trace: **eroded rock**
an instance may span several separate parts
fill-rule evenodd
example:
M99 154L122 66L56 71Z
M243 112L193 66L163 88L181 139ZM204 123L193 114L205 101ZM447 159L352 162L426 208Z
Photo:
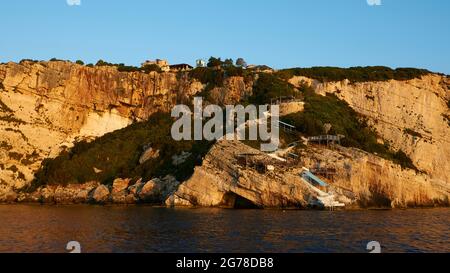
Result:
M18 198L18 194L13 191L9 191L2 194L0 194L0 202L8 203L12 203L16 202Z
M139 160L139 163L142 164L151 159L154 159L159 157L159 150L156 150L151 147L148 147L141 156Z
M108 187L104 185L100 185L93 191L91 201L95 203L102 204L106 203L108 200L109 202L110 192Z

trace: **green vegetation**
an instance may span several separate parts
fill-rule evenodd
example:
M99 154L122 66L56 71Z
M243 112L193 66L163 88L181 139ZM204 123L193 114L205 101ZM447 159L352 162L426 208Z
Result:
M95 66L106 66L117 67L118 71L123 72L136 72L141 71L141 69L137 67L132 66L128 66L122 63L118 64L111 63L101 60L99 60L96 64Z
M246 67L247 65L246 61L242 58L238 58L236 61L236 66L241 67Z
M207 89L211 89L215 87L222 87L225 78L238 76L242 77L246 76L244 69L240 66L235 66L232 59L227 59L223 61L219 58L211 57L208 62L207 67L198 67L194 69L189 72L190 77L194 78L198 80L204 84L208 85Z
M229 65L224 68L226 78L227 77L237 77L235 76L243 77L245 76L245 72L243 68L242 67L238 67L233 65Z
M100 59L100 61L99 59L95 65L96 66L117 66L117 65L112 63L106 62Z
M189 72L189 76L199 81L204 84L210 85L212 87L216 87L216 86L220 87L223 86L224 76L224 74L222 70L217 70L204 67L199 67L194 69Z
M297 90L289 83L272 74L260 73L258 79L253 87L253 95L248 98L248 102L261 105L262 104L266 104L271 102L271 99L279 97L300 97L301 93Z
M305 107L303 112L291 114L283 118L284 121L294 125L302 133L308 136L314 136L326 134L324 125L328 123L332 125L328 134L338 135L340 134L346 136L341 142L342 146L351 147L355 147L371 153L375 153L387 159L392 160L397 163L406 168L417 169L412 162L402 151L394 152L390 150L388 145L383 145L377 142L378 136L368 124L366 120L349 106L346 102L339 99L334 95L321 96L317 94L309 87L304 86L300 89L304 93Z
M207 67L211 68L216 67L221 67L224 63L219 56L219 58L214 57L210 57L209 61L208 59Z
M161 69L158 65L154 64L149 64L151 65L144 65L142 68L142 69L145 73L156 72L158 73L162 72Z
M349 68L327 67L298 68L286 69L278 71L277 74L284 79L289 79L295 76L303 76L321 81L321 82L332 81L341 81L347 79L353 82L381 81L394 80L408 80L421 77L432 72L424 69L406 68L402 68L392 69L388 67L380 66L373 66L371 67L353 67Z
M141 72L142 70L141 68L133 66L128 66L121 63L121 64L116 65L119 72Z
M96 64L95 66L108 66L117 67L118 71L121 72L140 72L149 73L153 71L158 72L158 73L162 72L160 67L156 64L146 65L142 67L130 66L123 64L124 63L117 64L106 62L102 60L99 60ZM87 66L91 67L93 66L89 65Z
M21 64L25 62L38 63L39 61L38 60L28 59L23 59L18 63Z
M148 180L154 177L163 176L170 173L175 175L180 180L188 178L192 174L195 165L201 163L201 159L207 152L213 143L206 142L185 141L175 142L171 136L170 131L173 121L169 114L158 113L153 115L148 121L133 124L123 129L110 133L91 142L79 142L69 151L64 152L54 159L46 159L37 173L31 191L38 186L46 184L74 184L92 181L98 181L109 185L116 178L141 178ZM155 150L159 150L159 156L140 164L138 160L148 146ZM178 166L172 166L172 156L181 154L184 150L193 154L182 164ZM94 168L102 171L97 173Z
M78 60L77 59L76 64L83 65L84 65L84 62L82 60Z

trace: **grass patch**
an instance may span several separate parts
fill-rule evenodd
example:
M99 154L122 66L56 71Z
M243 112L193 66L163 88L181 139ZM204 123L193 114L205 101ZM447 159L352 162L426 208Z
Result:
M408 68L402 68L392 69L388 67L380 66L370 66L366 67L352 67L348 68L330 67L295 68L281 70L276 73L284 79L289 79L295 76L302 76L318 80L322 82L333 81L341 81L347 79L353 82L383 81L392 80L411 80L432 73L429 71L424 69Z

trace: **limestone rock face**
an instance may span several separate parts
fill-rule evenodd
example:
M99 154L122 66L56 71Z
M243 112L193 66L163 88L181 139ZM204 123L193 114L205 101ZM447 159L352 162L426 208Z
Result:
M253 80L247 82L241 77L230 77L225 80L223 87L216 87L211 90L209 97L210 102L215 104L224 105L233 105L235 104L247 95L252 93L253 84Z
M54 204L72 204L87 203L90 198L90 193L99 186L99 182L90 182L82 184L71 184L64 186L53 186L55 185L45 186L41 187L31 193L19 193L17 201L22 202L29 202L34 203L36 202Z
M351 199L356 201L355 205L359 207L367 207L376 206L398 208L429 206L446 206L450 205L450 185L438 179L434 179L424 173L419 173L410 169L403 169L398 165L392 162L379 157L354 148L337 147L332 149L328 149L324 147L312 147L303 150L299 164L311 169L317 168L319 162L321 168L331 168L337 171L336 175L331 179L322 178L331 184L337 191L346 195Z
M128 191L128 187L130 183L131 179L124 179L118 178L113 181L113 183L111 193L112 202L115 203L123 204L130 203L134 202L134 195L130 194Z
M161 179L157 178L153 179L145 184L139 192L139 197L142 202L151 203L163 203L169 194L170 194L175 190L179 183L173 176L169 175Z
M130 73L120 72L114 67L97 67L91 68L68 62L57 61L53 62L29 62L25 61L18 64L14 63L0 64L0 192L18 191L28 185L43 159L56 156L63 150L70 148L76 140L90 139L127 126L134 120L141 120L158 111L168 111L177 103L186 102L189 97L203 89L203 84L184 75L177 77L176 73L147 73L136 72Z
M130 182L130 179L124 179L118 178L113 181L112 192L112 194L116 194L124 191L127 189Z
M96 203L101 204L106 203L109 199L110 196L110 192L107 186L104 185L100 185L93 191L92 196L92 201Z
M10 192L1 193L0 196L0 202L7 203L12 203L16 201L18 196L14 191L8 191Z
M187 181L181 184L175 192L165 202L167 206L193 206L232 207L247 206L266 207L306 207L318 196L300 180L301 167L314 168L319 163L324 167L337 169L337 173L333 179L321 178L330 185L330 190L337 197L337 201L345 203L347 207L394 207L445 206L450 205L450 189L449 185L424 173L417 173L413 170L405 169L389 161L357 149L340 147L331 150L324 147L309 147L304 149L300 155L301 160L293 164L277 161L237 141L220 141L212 148L201 166L196 168L192 177ZM243 168L236 159L236 155L249 154L272 167L265 169L263 173L257 168L247 165Z
M159 183L156 178L155 180L148 181L142 188L139 194L139 198L143 201L148 202L157 202L159 199L161 188L160 190Z
M303 77L295 77L290 80L293 85L298 85L302 82L306 82L312 85L319 94L331 93L344 100L356 111L366 116L376 130L389 144L394 149L402 149L412 160L416 167L429 174L431 178L440 180L440 183L450 183L450 141L448 137L450 133L450 109L447 103L450 99L450 79L444 76L430 74L419 79L404 81L396 81L352 83L347 80L338 82L321 83L317 81Z
M286 103L281 103L280 106L280 116L286 116L293 113L302 112L304 109L304 102L288 102Z
M58 186L54 191L54 202L58 204L84 203L89 199L89 194L99 183L87 183L85 184L76 184L65 186Z
M139 180L134 184L128 187L128 189L129 193L134 194L132 195L138 196L138 194L141 190L142 188L145 184L144 181L143 183L141 178L140 180Z
M158 150L154 150L152 147L148 147L141 156L139 160L139 163L142 164L151 159L157 158L159 156L159 152Z
M185 199L183 199L179 197L176 195L171 195L166 199L165 204L168 207L192 207L193 205L192 203Z
M276 165L276 171L262 174L255 169L246 167L241 167L238 163L235 154L257 154L263 160L270 162L276 160L238 141L220 141L213 147L205 158L202 166L196 168L192 177L178 187L177 191L166 200L166 204L170 206L184 206L188 205L212 207L218 206L229 207L235 207L241 205L253 207L307 207L309 198L313 196L311 192L298 177L299 169L283 168L284 162L275 162L271 165Z

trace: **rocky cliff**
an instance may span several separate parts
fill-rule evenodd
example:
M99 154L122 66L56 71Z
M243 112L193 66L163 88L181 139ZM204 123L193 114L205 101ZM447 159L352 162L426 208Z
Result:
M214 206L235 207L241 205L249 207L306 207L313 194L304 183L300 180L298 175L300 171L298 165L287 166L286 162L280 161L269 156L238 141L220 141L210 151L204 160L202 166L196 168L193 176L187 181L181 184L175 193L166 200L166 205L173 206ZM274 167L267 173L264 166L259 166L258 161ZM252 155L244 159L245 163L239 162L239 156Z
M398 165L374 155L352 148L347 148L336 146L331 149L316 145L305 148L298 154L300 160L283 162L263 154L239 142L232 142L222 141L217 144L206 157L202 166L197 167L192 178L180 185L175 193L167 199L166 204L170 206L235 206L241 204L260 207L290 207L305 208L312 205L318 196L300 177L302 166L312 169L319 163L324 167L337 170L333 176L328 178L320 177L332 186L329 191L333 191L337 199L348 207L395 207L400 208L426 206L448 206L450 202L450 185L409 169L403 169ZM243 165L238 159L240 155L250 155L253 161L266 165L261 167L248 161Z
M313 168L319 163L338 170L330 182L339 200L349 206L377 206L398 207L448 205L450 192L450 146L446 137L450 134L449 78L432 74L415 79L402 81L358 82L343 81L325 83L303 77L294 77L288 81L298 87L305 82L311 85L318 94L332 93L349 104L354 110L368 118L370 124L391 149L405 151L419 170L402 169L399 165L375 155L351 148L336 147L332 149L311 145L298 150L299 160L294 164L284 162L253 149L241 142L218 142L203 159L201 166L196 167L193 176L186 181L179 181L170 175L145 181L136 178L116 179L111 185L101 185L101 181L90 181L84 184L56 185L44 185L31 193L20 192L33 178L44 159L54 157L73 146L74 142L101 137L109 132L128 127L134 121L145 120L158 111L168 112L176 103L189 103L194 94L209 91L206 95L209 102L221 104L234 104L251 94L256 75L251 81L240 77L226 77L222 84L211 87L191 77L189 73L120 72L114 66L88 67L66 62L24 62L0 64L0 201L19 201L61 203L125 203L146 202L171 206L278 207L307 207L320 196L299 178L302 167ZM285 114L304 110L302 102L284 108ZM258 160L242 161L241 154L251 154ZM257 162L264 162L264 168Z
M71 147L75 140L101 136L107 133L127 126L135 120L141 120L158 111L169 111L174 104L181 102L203 89L203 84L182 74L168 73L121 73L114 67L97 67L91 68L67 62L25 62L17 63L0 64L0 192L4 192L11 188L20 189L33 179L33 175L44 158L53 157L59 154L61 150Z
M450 79L442 75L429 74L420 78L404 81L389 81L352 83L348 80L324 83L302 77L294 77L289 81L297 86L303 82L310 83L319 94L333 93L339 98L346 101L356 111L367 117L370 123L384 140L387 140L390 147L395 150L401 149L410 157L419 170L426 172L432 178L446 183L450 183L450 134L450 108L448 103L450 99Z
M370 207L375 206L389 207L448 206L450 198L450 141L447 137L450 133L450 80L445 76L430 74L416 79L401 81L392 80L388 81L352 83L348 80L324 83L306 77L294 77L288 81L298 87L305 83L313 87L316 93L323 95L330 93L345 101L356 111L368 119L370 124L380 136L379 141L387 145L393 150L403 150L411 159L418 170L408 169L375 155L353 148L335 147L331 149L314 145L301 150L296 167L314 168L319 165L338 171L332 177L322 178L330 183L334 191L340 193L343 202L348 206ZM230 193L261 207L279 207L288 204L302 207L315 195L301 186L298 169L277 169L269 175L258 176L257 172L241 169L233 159L233 155L249 152L241 147L229 145L225 149L221 143L221 149L211 151L202 167L197 168L192 178L181 185L167 203L173 205L224 205ZM275 174L280 176L273 182L271 176ZM286 192L284 186L290 188L292 192ZM232 154L224 155L227 151Z

